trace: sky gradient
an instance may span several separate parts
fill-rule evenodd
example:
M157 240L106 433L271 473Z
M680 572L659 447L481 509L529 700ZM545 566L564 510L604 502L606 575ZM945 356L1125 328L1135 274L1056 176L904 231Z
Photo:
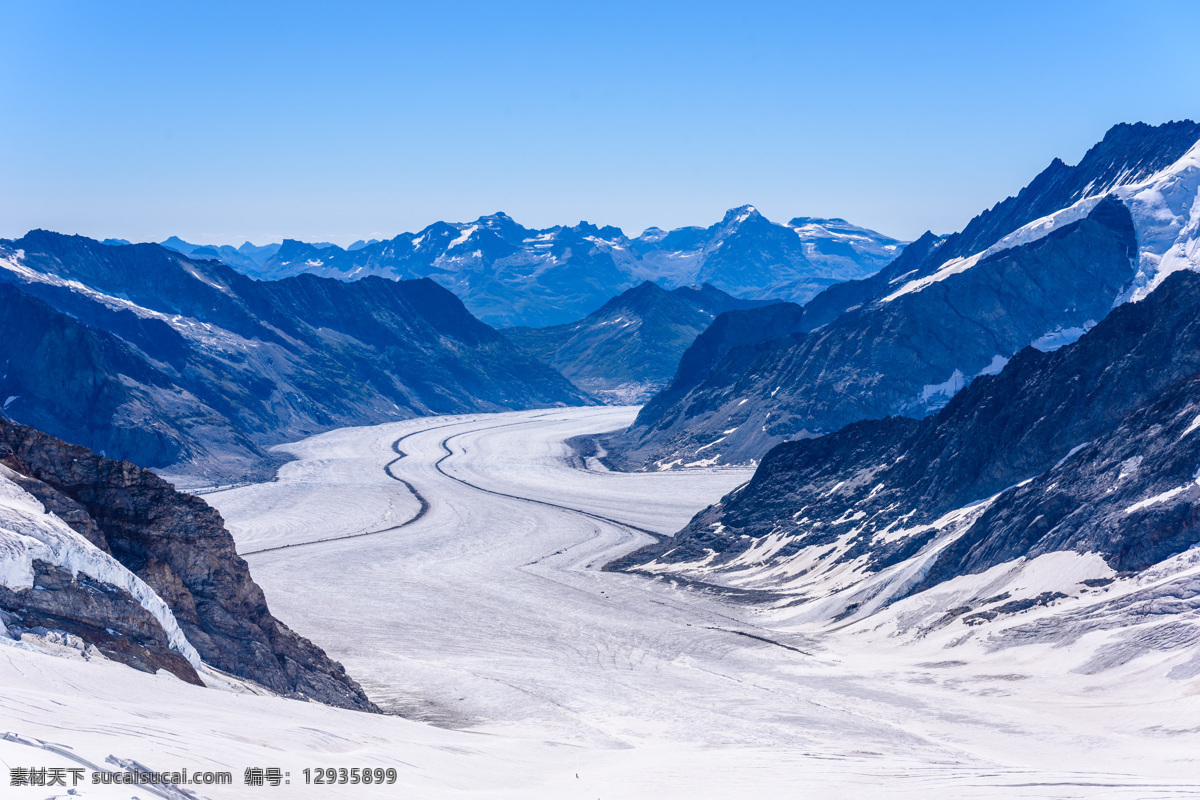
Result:
M381 239L443 219L463 222L501 209L529 228L587 221L617 225L633 236L648 226L708 225L730 207L752 202L770 219L835 215L901 238L960 229L973 215L1020 189L1056 155L1073 164L1113 123L1194 118L1200 113L1200 76L1194 54L1200 2L812 3L272 3L0 2L6 35L0 54L0 237L17 237L33 227L139 241L176 236L202 243Z

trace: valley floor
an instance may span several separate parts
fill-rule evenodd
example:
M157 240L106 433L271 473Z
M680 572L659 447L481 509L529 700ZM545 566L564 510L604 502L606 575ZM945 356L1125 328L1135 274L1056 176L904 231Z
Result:
M229 769L234 787L190 787L199 796L495 798L1185 797L1200 791L1200 684L1165 680L1152 664L1089 676L1066 674L1045 649L1017 648L967 663L933 645L781 629L770 612L698 587L600 570L605 563L683 525L694 513L750 477L735 469L628 474L572 469L563 440L626 426L637 409L608 407L433 418L327 433L284 448L297 457L275 481L206 495L223 514L276 616L326 649L391 716L374 716L240 692L198 688L105 662L89 662L0 647L0 728L25 738L0 742L4 767L78 765L27 743L36 738L67 746L75 758L101 764L109 754L160 769ZM396 767L401 788L299 786L303 767ZM251 766L284 768L294 783L286 788L242 788L242 771ZM149 797L136 791L80 787L82 796ZM13 789L13 796L43 797L36 789Z

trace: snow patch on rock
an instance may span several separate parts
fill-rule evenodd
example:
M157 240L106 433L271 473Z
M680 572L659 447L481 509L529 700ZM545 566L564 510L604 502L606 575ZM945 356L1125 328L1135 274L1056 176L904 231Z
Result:
M38 560L68 569L75 575L82 573L99 582L114 586L126 592L157 619L166 634L171 647L197 669L201 666L200 657L180 629L169 607L150 587L111 556L96 547L72 529L56 515L48 512L40 502L11 480L12 471L0 465L0 583L14 591L28 590L34 586L33 560Z

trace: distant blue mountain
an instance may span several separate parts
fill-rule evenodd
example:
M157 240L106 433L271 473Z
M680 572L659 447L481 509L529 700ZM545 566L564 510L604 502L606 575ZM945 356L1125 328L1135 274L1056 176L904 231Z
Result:
M198 257L218 258L251 276L273 279L307 273L353 281L371 274L396 279L429 277L454 292L476 316L492 325L541 327L569 322L593 312L616 294L649 280L669 289L706 283L743 299L779 298L801 303L836 282L868 277L890 262L903 250L905 243L839 219L798 218L784 224L769 221L750 205L730 210L720 222L708 227L687 227L668 232L652 227L633 240L616 227L587 224L527 230L502 212L467 223L436 222L417 233L405 233L385 241L357 241L348 248L286 240L269 254L224 248L202 248L171 237L162 245Z
M575 322L537 329L524 327L509 328L501 331L512 341L557 369L581 388L609 402L622 404L643 402L669 381L675 372L681 355L717 315L729 310L754 308L765 305L771 301L737 299L709 285L682 287L668 291L648 281L612 299L595 312Z
M194 258L219 260L245 273L252 274L262 269L269 259L277 253L280 248L280 244L270 244L263 246L256 246L248 241L237 248L227 245L198 245L187 242L176 236L172 236L160 243L163 247ZM327 242L313 247L330 246Z

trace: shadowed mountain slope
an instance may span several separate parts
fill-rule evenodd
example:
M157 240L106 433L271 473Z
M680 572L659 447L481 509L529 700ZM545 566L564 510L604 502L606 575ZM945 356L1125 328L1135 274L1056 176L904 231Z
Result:
M995 372L1015 353L1029 344L1046 349L1071 341L1121 302L1143 296L1174 270L1199 267L1196 243L1200 234L1200 126L1189 121L1159 125L1117 125L1072 168L1056 160L1021 192L979 215L960 233L948 237L922 236L875 276L831 287L807 304L797 318L781 328L767 310L747 311L739 327L764 333L731 349L684 357L695 364L647 404L629 431L605 441L611 462L624 468L659 468L671 464L752 462L782 440L829 433L854 420L899 414L918 418L935 411L974 377Z
M377 423L420 415L583 404L590 400L566 379L469 314L458 299L430 280L396 281L374 278L350 283L306 275L279 281L252 280L217 261L197 261L155 245L107 246L86 238L36 231L19 240L0 243L0 357L7 363L0 384L5 416L116 457L201 481L220 481L261 474L273 465L262 448L338 426Z
M728 310L760 307L768 302L737 299L708 284L697 287L683 287L668 291L651 282L646 282L608 301L600 309L573 323L545 328L512 328L501 331L513 342L553 366L584 390L614 403L639 403L663 387L674 374L681 356L699 333L706 329L716 316Z

